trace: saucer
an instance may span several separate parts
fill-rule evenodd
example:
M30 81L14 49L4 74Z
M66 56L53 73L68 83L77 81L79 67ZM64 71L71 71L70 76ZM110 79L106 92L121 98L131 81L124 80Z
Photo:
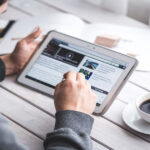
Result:
M145 134L150 135L150 123L148 123L141 118L136 109L135 102L132 102L128 104L125 108L123 112L122 117L123 119L126 124L127 125L134 130L141 133Z

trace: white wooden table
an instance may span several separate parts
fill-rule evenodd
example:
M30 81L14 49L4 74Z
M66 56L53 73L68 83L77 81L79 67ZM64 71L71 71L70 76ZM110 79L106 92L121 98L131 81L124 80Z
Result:
M19 140L19 141L27 146L32 150L43 150L43 141L45 138L46 133L53 131L55 120L54 116L55 112L54 104L52 99L44 95L23 86L16 83L16 76L12 76L5 78L7 79L0 84L0 111L5 118L9 121ZM94 150L106 150L110 149L121 150L150 150L150 136L138 133L132 130L123 123L122 116L122 112L125 107L129 102L133 101L140 95L145 92L150 91L150 72L136 72L132 76L115 101L107 112L104 116L98 117L93 116L95 120L91 135L94 147ZM80 13L75 10L79 9L76 3L72 9L71 2L73 0L63 0L59 1L49 0L12 0L9 5L7 13L2 15L0 18L11 19L17 19L28 16L51 13L61 11L75 14L79 16L87 22L107 22L123 24L130 26L135 26L145 28L148 26L131 19L127 17L111 14L103 10L95 9L99 13L97 18L93 12L93 14L89 15L84 12L84 8L88 8L92 9L94 7L87 4L85 5L81 4L82 8ZM21 3L22 1L26 1L26 4L24 3L21 8L16 7L12 4L17 3Z

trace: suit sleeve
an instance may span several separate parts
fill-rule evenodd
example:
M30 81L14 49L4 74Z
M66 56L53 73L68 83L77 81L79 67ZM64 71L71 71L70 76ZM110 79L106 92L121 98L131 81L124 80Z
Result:
M44 143L45 150L92 150L92 142L90 138L90 135L93 123L93 118L90 116L86 114L79 112L75 111L71 111L67 110L68 111L60 111L56 113L56 121L55 128L53 132L48 134Z
M5 71L6 73L5 66L4 62L0 59L0 82L4 80L5 76Z
M14 133L10 127L7 121L0 115L0 150L27 150L27 148L26 148L18 142L18 141Z

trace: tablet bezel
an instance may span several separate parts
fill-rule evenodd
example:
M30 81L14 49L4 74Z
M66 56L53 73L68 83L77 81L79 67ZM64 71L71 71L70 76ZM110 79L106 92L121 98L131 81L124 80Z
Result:
M18 82L24 85L29 86L34 89L46 94L53 96L54 92L54 89L52 88L37 82L29 79L25 77L28 72L36 60L43 51L51 39L53 39L53 38L68 42L68 43L76 45L80 47L82 47L91 51L92 51L105 55L109 57L109 56L122 61L128 63L128 65L126 69L122 75L119 78L117 82L113 87L105 99L100 106L96 106L94 113L95 114L103 114L109 107L114 100L114 99L121 89L121 88L125 83L129 77L131 75L137 64L137 60L136 59L117 52L111 50L105 47L93 44L76 38L60 33L56 31L52 31L48 33L46 37L43 41L39 48L36 52L32 57L28 63L20 74L17 79L17 83Z

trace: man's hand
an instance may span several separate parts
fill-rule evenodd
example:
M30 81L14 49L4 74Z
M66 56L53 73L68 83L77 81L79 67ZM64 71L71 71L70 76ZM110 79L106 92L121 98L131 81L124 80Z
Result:
M90 84L85 80L85 76L81 73L77 73L70 71L64 75L65 80L60 83L56 86L56 88L54 96L56 111L67 110L72 110L82 112L90 115L91 114L92 114L96 105L97 98L96 94L92 92Z
M16 47L15 48L15 49L12 54L8 55L1 56L1 57L3 60L5 64L6 68L6 75L9 75L17 73L21 71L21 70L29 60L30 58L34 53L38 47L40 43L41 42L35 42L35 39L38 38L41 33L42 32L40 28L38 28L40 27L36 28L36 30L35 30L29 35L17 43Z

